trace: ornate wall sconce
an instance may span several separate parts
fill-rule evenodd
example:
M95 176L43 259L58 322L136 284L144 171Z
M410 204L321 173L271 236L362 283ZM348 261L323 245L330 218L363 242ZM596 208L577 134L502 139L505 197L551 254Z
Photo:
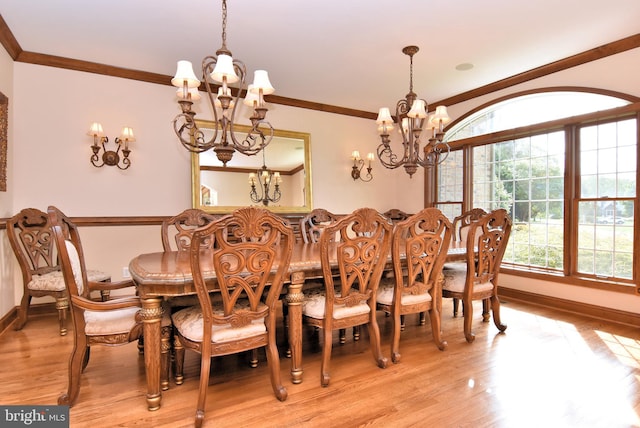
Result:
M92 136L93 140L92 148L93 154L90 159L91 163L96 167L101 167L105 165L112 166L116 166L122 170L128 169L131 164L129 157L130 152L129 143L136 141L132 128L128 127L123 127L120 138L115 138L114 142L117 146L115 151L106 149L105 144L110 141L105 135L102 127L100 123L94 122L91 125L87 135ZM101 148L103 152L101 158L99 155ZM119 156L122 148L122 158ZM96 163L100 161L101 159L102 163Z
M371 175L372 167L371 163L375 157L374 153L370 153L366 156L368 161L367 174L363 177L361 173L365 163L360 157L359 151L356 150L352 152L351 158L353 159L353 164L351 174L352 178L355 180L359 179L363 181L368 182L372 180L372 173Z

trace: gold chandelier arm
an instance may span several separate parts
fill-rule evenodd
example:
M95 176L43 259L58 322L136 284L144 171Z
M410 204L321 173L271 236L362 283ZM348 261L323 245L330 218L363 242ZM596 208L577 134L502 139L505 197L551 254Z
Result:
M251 130L246 135L244 139L240 142L237 139L234 129L234 124L232 123L230 127L230 133L234 147L237 151L246 155L256 155L270 143L274 135L274 129L268 120L259 120L254 123Z
M176 116L173 121L174 132L178 136L179 140L184 147L191 152L200 153L212 148L214 140L205 141L203 132L199 130L194 120L192 113L181 113Z

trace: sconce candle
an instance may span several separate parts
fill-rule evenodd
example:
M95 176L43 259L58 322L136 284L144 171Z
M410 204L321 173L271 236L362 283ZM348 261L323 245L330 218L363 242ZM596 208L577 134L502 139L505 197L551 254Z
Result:
M128 168L131 164L129 157L131 151L128 143L136 141L135 136L131 127L124 127L119 138L115 138L116 150L107 150L106 145L110 140L105 136L101 123L95 122L91 124L87 135L94 137L92 147L93 154L90 159L91 163L96 167L101 167L105 165L112 166L116 166L120 169L124 170ZM101 158L99 155L101 148L103 152ZM122 159L119 155L122 148ZM102 163L98 163L101 159Z

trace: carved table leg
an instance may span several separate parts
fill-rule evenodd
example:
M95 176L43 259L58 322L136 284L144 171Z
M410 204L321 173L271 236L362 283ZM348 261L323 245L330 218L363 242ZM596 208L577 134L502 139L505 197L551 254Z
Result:
M161 358L161 320L163 312L161 305L162 298L145 298L141 299L142 305L141 315L143 320L144 350L145 367L147 382L147 398L148 410L152 411L159 410L162 398L160 388Z
M301 290L304 282L304 272L293 272L291 275L291 282L288 288L286 299L287 299L288 311L289 335L289 345L291 349L291 375L292 383L297 384L302 383L302 373L303 375L302 363L302 304L304 296Z

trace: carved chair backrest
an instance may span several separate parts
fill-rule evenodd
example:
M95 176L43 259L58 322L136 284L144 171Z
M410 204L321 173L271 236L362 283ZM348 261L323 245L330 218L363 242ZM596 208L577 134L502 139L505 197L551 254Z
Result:
M300 233L304 242L307 243L314 243L319 242L319 238L326 227L337 220L338 216L322 208L316 208L300 220Z
M453 225L438 208L426 208L406 219L396 224L393 235L392 246L392 255L396 285L396 297L400 299L401 293L421 294L431 290L441 279L442 270L451 240ZM403 251L406 256L403 261L402 255Z
M326 293L325 317L331 318L334 305L341 304L351 306L363 301L368 300L375 311L375 296L390 250L393 226L390 220L372 208L360 208L327 226L320 237L320 243L321 261ZM331 263L333 257L337 258L339 274L339 296L335 291L335 284Z
M459 216L455 217L453 223L453 240L455 241L466 242L468 233L471 225L480 219L488 213L483 208L474 208L470 210L463 213Z
M163 221L161 227L161 234L163 249L165 252L170 251L185 251L190 248L192 235L194 230L216 220L219 216L207 213L199 209L187 209L180 213ZM202 244L203 248L212 248L214 241L211 239L204 240Z
M11 247L19 263L23 277L23 281L25 285L31 281L33 275L40 275L60 270L57 254L50 223L47 213L34 208L25 208L6 221L7 233Z
M470 284L480 284L488 282L492 282L495 286L500 267L506 248L510 234L512 225L512 221L505 209L496 209L487 214L481 219L471 225L467 239L467 276L466 287L468 288ZM477 239L472 239L474 235Z
M397 222L405 220L411 216L411 214L409 214L399 209L394 208L387 211L382 214L385 216L394 222L394 223Z
M204 343L211 340L211 330L213 325L230 323L236 327L241 327L260 320L275 310L289 266L294 240L294 232L288 222L265 208L247 207L238 210L194 231L190 255L191 265L195 286L205 322ZM202 271L212 267L216 273L217 283L222 304L222 313L213 312L209 292ZM217 242L212 251L206 252L199 251L203 242L212 237ZM271 316L267 322L275 322L275 316Z
M84 256L78 228L67 216L54 206L48 207L48 214L60 261L61 268L65 282L68 294L73 298L73 296L81 296L85 298L89 298L89 290Z

